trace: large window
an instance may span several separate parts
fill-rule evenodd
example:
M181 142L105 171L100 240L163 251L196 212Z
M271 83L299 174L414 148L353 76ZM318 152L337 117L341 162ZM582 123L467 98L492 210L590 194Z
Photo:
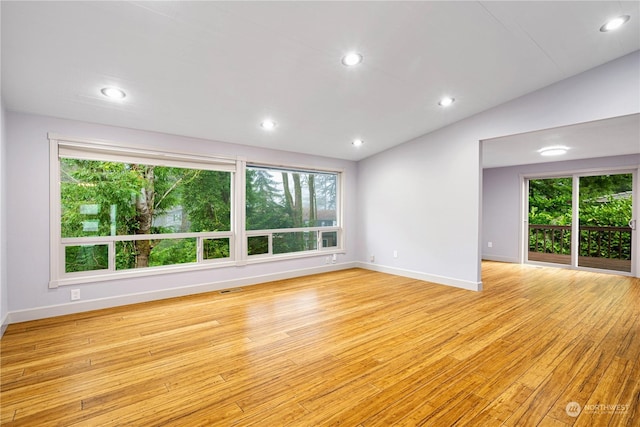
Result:
M230 204L231 172L159 166L151 164L61 158L60 165L61 235L65 244L65 272L112 269L119 270L188 263L194 263L206 257L198 253L203 247L196 235L188 237L184 234L195 233L207 238L207 258L229 258L229 237L227 233L218 234L222 238L211 241L217 232L230 232ZM115 264L110 266L108 245L96 244L96 236L101 243L115 242Z
M246 170L246 220L248 256L278 255L327 249L339 247L340 227L338 216L338 174L322 172L249 166Z
M115 273L137 271L149 271L157 268L230 262L234 260L234 234L232 229L233 181L237 165L235 160L175 154L139 149L127 149L106 144L52 139L52 188L58 196L52 200L52 242L57 247L52 250L52 285L56 286L61 280L76 283L83 278L111 277Z
M124 148L104 143L51 138L52 162L52 236L51 286L112 278L117 275L161 273L168 268L206 268L279 258L305 256L341 250L342 226L340 218L340 173L250 166L240 160Z

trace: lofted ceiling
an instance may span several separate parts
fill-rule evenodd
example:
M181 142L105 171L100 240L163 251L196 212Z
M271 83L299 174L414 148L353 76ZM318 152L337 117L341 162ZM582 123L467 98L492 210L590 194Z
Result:
M2 98L9 110L353 160L358 160L563 79L640 49L640 2L634 1L359 2L117 2L22 2L2 1ZM619 31L602 33L598 30L608 18L625 14L632 17ZM128 94L123 101L110 101L100 94L101 87L119 86ZM363 63L349 68L341 64L341 57L350 50L363 54ZM276 128L267 132L258 125L267 116L277 122ZM450 108L439 107L438 101L444 94L456 98ZM357 149L350 142L357 137L366 143Z

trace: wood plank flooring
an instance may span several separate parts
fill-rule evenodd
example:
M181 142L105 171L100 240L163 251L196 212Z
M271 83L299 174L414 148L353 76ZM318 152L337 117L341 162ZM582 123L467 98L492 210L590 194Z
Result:
M0 423L4 426L407 426L573 426L640 426L640 280L620 276L487 262L483 264L484 292L472 292L370 271L355 269L253 286L236 293L221 294L217 292L10 325L1 341Z

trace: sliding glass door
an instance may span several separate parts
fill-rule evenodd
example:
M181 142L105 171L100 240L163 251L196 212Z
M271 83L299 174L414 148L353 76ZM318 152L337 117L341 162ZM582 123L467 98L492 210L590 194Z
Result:
M531 178L526 180L528 192L526 201L527 211L527 237L525 252L527 261L566 265L584 268L628 272L632 271L634 237L633 204L633 173L611 173L590 176L577 175L548 178Z
M579 177L579 221L580 225L578 265L584 267L631 272L632 254L632 228L630 227L633 213L633 174L624 174L589 176Z
M572 231L572 177L560 177L558 178L529 179L528 213L529 241L528 260L535 261L571 265Z

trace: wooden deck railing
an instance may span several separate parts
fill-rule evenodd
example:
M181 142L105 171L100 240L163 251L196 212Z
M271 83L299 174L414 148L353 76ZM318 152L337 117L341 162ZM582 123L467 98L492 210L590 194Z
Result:
M533 252L550 253L556 254L569 255L571 251L571 226L549 225L543 225L529 224L529 251Z
M580 235L578 252L579 260L579 265L626 271L630 271L631 249L631 237L632 229L628 227L609 227L579 226ZM529 260L542 261L566 264L570 264L571 244L571 226L529 224ZM601 259L594 264L595 258Z
M603 257L613 259L631 259L631 237L632 229L629 227L602 227L580 226L580 246L582 255L587 256Z

